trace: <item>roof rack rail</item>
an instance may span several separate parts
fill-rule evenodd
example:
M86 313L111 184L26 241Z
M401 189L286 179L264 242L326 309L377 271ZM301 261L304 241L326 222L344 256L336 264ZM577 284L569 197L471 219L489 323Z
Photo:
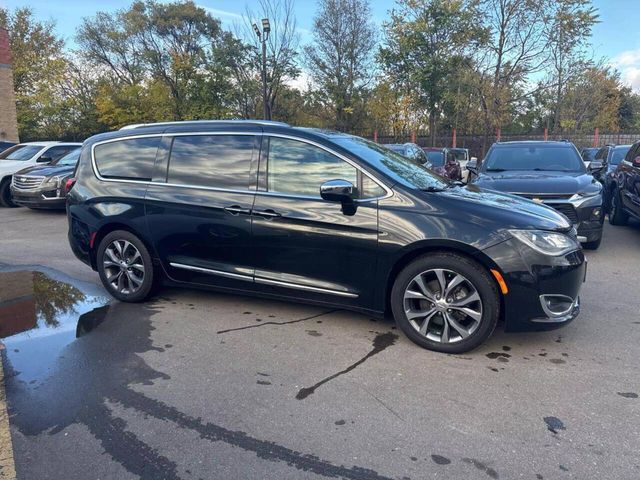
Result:
M132 124L121 127L120 130L127 130L152 126L166 126L196 123L241 123L265 125L286 126L291 126L284 122L265 120L253 120L231 119L229 120L194 120L174 121L164 122L146 123Z

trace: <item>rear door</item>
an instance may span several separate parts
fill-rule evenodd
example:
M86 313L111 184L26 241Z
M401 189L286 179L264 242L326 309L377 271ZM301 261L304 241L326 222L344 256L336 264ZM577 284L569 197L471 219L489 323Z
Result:
M147 221L154 247L168 274L174 280L238 289L252 289L253 271L249 253L251 249L251 210L255 194L257 162L261 130L235 132L217 132L166 134L163 140L164 157L158 162L158 176L149 186L147 192Z
M369 306L374 291L378 235L377 198L386 195L387 191L351 163L320 145L308 140L265 135L260 166L259 188L253 210L253 235L256 288L269 293L291 296L313 300ZM359 187L361 200L352 211L343 209L341 204L323 200L320 196L320 184L333 179L347 180Z

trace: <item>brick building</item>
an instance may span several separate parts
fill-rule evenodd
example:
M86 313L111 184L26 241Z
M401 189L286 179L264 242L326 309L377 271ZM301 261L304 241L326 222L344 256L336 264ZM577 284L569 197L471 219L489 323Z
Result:
M11 63L11 54L8 33L5 29L0 28L0 141L6 141L19 142L17 122L16 104Z

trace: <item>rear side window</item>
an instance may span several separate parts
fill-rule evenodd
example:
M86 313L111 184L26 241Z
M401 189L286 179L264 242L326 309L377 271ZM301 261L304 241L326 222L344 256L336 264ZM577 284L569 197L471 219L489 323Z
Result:
M94 149L94 158L99 174L103 177L108 178L150 181L152 177L154 164L158 147L160 143L161 137L146 137L123 140L119 140L98 145Z
M176 136L173 140L169 163L168 176L168 182L183 185L208 187L239 190L248 190L250 186L250 171L254 145L254 135L190 135L188 136Z

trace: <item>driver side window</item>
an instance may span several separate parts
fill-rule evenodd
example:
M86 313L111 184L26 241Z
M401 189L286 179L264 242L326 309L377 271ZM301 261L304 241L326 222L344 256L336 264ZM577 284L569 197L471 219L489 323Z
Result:
M272 192L320 198L320 186L328 180L341 179L346 180L357 186L358 173L356 168L332 154L318 147L301 141L275 137L270 137L269 142L267 169L267 191Z

